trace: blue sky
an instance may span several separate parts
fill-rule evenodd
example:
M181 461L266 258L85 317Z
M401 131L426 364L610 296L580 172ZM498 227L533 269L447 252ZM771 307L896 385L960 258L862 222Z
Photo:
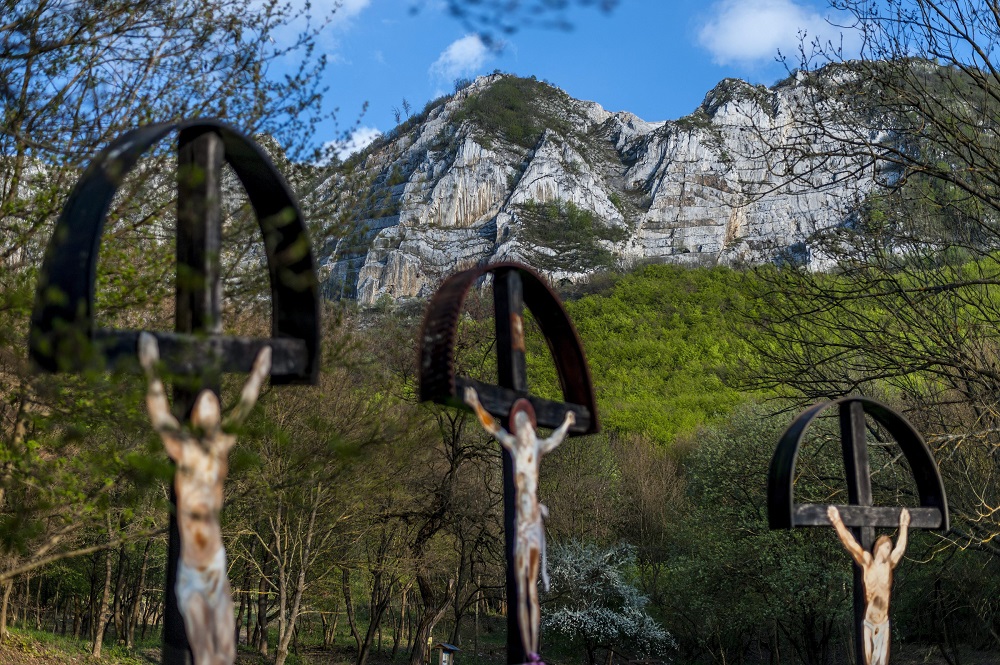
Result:
M627 110L648 121L675 119L694 111L707 92L722 78L735 77L769 85L786 75L784 66L775 61L779 49L795 58L800 31L811 37L839 40L842 30L829 24L845 20L831 12L825 0L622 0L609 12L574 5L565 15L573 24L571 31L527 26L506 37L501 49L487 47L473 30L450 14L442 0L343 0L332 25L327 28L321 42L331 62L326 77L328 108L338 108L338 130L354 130L357 145L395 126L393 107L401 110L404 97L417 113L429 100L453 90L453 79L489 73L496 69L524 76L534 75L567 91L573 97L595 101L610 111ZM329 9L335 0L313 0L314 8ZM330 126L322 139L334 139L337 129ZM847 32L847 46L855 49L856 38ZM368 110L358 119L366 101Z

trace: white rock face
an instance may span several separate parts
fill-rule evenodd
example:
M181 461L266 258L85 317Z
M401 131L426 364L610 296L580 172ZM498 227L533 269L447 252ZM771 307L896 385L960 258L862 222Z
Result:
M809 246L811 235L847 222L859 198L871 189L873 180L850 174L856 165L837 162L793 165L803 177L793 185L777 175L771 161L790 141L821 140L801 121L803 104L813 103L795 78L770 89L727 78L708 94L697 112L677 121L649 123L627 112L610 113L594 103L574 100L547 84L494 74L478 81L427 112L425 119L367 153L360 167L370 179L368 204L357 203L358 241L334 244L333 254L323 258L329 277L326 293L355 297L366 306L386 296L394 300L429 296L447 274L479 263L513 259L525 261L555 279L579 280L610 263L624 265L642 261L670 261L697 264L797 261L822 269L828 261ZM517 93L524 102L513 125L497 111ZM538 204L546 203L565 217L546 222Z

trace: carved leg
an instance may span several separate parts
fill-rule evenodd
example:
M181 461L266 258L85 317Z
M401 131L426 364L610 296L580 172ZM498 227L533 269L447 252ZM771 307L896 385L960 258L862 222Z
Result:
M526 644L529 652L537 655L539 648L540 614L540 607L537 584L540 562L540 554L538 548L532 548L530 554L530 563L528 583L528 593L529 591L528 603L530 615L530 643Z
M521 635L522 643L529 652L533 651L532 643L531 616L529 605L528 589L530 585L529 578L530 571L529 556L522 540L518 539L515 556L515 564L518 599L517 606L519 630Z
M219 665L233 665L236 655L234 606L229 581L224 568L222 572L222 583L218 600L215 609L215 647Z
M540 552L541 558L540 573L544 589L547 593L550 588L550 581L547 572L547 556L545 535L544 526L544 521L538 524L538 541L540 545ZM539 504L541 515L543 520L548 519L548 508L543 504Z

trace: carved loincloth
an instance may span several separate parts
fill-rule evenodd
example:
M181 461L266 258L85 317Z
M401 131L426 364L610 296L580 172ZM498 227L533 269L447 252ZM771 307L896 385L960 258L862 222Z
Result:
M236 658L235 622L230 588L228 582L224 547L220 547L210 564L202 571L189 566L182 559L178 561L176 591L177 598L195 665L232 665Z
M877 624L868 620L864 620L864 625L868 630L869 635L865 638L871 640L871 659L869 665L888 665L889 637L890 630L888 617L884 621Z
M202 572L187 565L181 558L178 562L177 579L175 588L179 606L183 607L187 606L192 596L197 594L209 599L217 598L222 590L221 580L226 576L226 561L224 548L220 547L209 566Z

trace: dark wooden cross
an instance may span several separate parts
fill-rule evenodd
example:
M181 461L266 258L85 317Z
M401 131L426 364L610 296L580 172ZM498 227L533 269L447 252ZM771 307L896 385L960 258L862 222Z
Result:
M783 434L773 455L768 478L768 514L770 529L831 525L826 505L793 503L793 487L798 450L808 426L826 410L838 407L842 455L845 466L849 504L837 506L845 525L852 528L853 536L865 550L871 554L875 527L899 527L900 507L873 507L867 440L866 414L882 425L900 447L911 469L921 505L908 509L911 515L911 527L948 531L949 519L946 496L938 468L929 449L920 434L902 416L883 404L865 397L851 396L817 404L799 415ZM855 563L853 586L856 662L860 664L865 662L863 638L864 630L865 600L861 567Z
M516 263L502 263L470 269L451 276L441 285L428 306L421 334L420 399L468 409L463 399L465 387L470 386L475 389L483 406L509 431L511 427L509 416L514 403L521 398L530 400L540 427L556 428L561 424L567 411L573 411L577 419L569 433L579 435L600 431L588 365L577 334L557 295L529 267ZM454 374L454 343L465 297L472 286L488 274L492 276L493 286L498 385L487 384ZM527 650L522 641L516 608L518 603L514 558L516 526L513 458L503 449L504 512L507 610L507 663L512 664L527 662ZM526 369L523 312L525 304L534 315L546 339L558 372L565 402L547 400L529 394Z
M272 347L272 383L316 383L319 365L319 315L318 284L304 221L292 193L264 152L254 142L228 125L210 119L142 127L119 138L95 157L70 195L55 228L40 275L30 333L32 362L45 371L80 371L88 367L137 369L136 347L139 331L95 330L93 316L97 255L104 221L112 199L125 176L147 149L178 129L178 187L175 333L155 332L166 369L175 377L174 408L179 418L186 421L198 393L205 388L218 392L222 372L248 372L258 351L265 345ZM272 308L272 339L222 337L220 264L222 215L222 163L229 163L245 188L263 233L271 282ZM192 659L175 592L180 543L175 511L170 513L162 661L166 665L190 665ZM171 502L177 503L171 483Z

